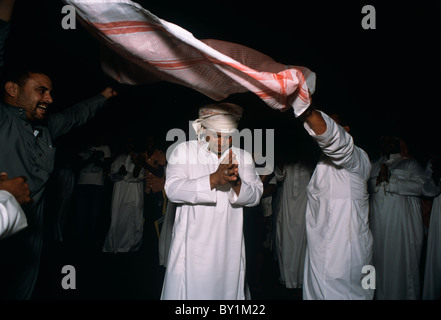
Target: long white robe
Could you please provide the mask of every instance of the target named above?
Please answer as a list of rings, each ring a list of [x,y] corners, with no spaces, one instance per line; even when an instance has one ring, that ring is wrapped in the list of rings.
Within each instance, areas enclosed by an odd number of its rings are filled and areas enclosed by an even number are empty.
[[[143,186],[144,174],[143,168],[135,179],[133,172],[135,166],[128,154],[121,154],[113,162],[111,166],[110,176],[114,182],[112,197],[111,212],[111,225],[105,239],[103,248],[103,252],[131,252],[139,250],[142,244],[143,224],[143,209],[144,201],[143,194],[144,190]],[[120,176],[118,172],[122,164],[126,167],[127,173],[125,176]]]
[[[167,268],[168,259],[168,255],[170,247],[173,229],[175,217],[176,208],[176,204],[170,201],[167,202],[166,210],[163,223],[160,234],[158,246],[159,248],[159,264]]]
[[[252,156],[243,150],[232,147],[239,164],[239,174],[242,180],[239,196],[229,187],[210,189],[209,175],[217,170],[219,164],[229,151],[224,153],[220,159],[207,149],[207,143],[193,140],[179,144],[169,158],[166,173],[165,191],[170,201],[177,204],[173,233],[161,298],[165,300],[171,299],[176,300],[182,299],[199,300],[226,300],[245,299],[245,253],[243,231],[243,206],[255,206],[259,203],[263,190],[263,185],[255,169]]]
[[[389,160],[382,158],[373,163],[371,177],[369,181],[370,203],[370,227],[372,232],[374,245],[374,265],[376,272],[376,300],[396,300],[419,299],[421,286],[419,265],[424,236],[424,228],[422,218],[421,196],[423,195],[423,186],[426,180],[424,170],[416,160],[403,157],[399,154],[391,154]],[[376,187],[376,182],[382,163],[386,163],[390,171],[389,183],[383,182]]]
[[[427,237],[427,243],[425,267],[423,288],[422,297],[423,300],[441,300],[441,194],[441,183],[436,185],[431,177],[432,175],[432,171],[429,164],[426,168],[426,176],[428,180],[423,188],[425,196],[434,197],[432,207]]]
[[[369,207],[367,185],[371,166],[368,156],[362,149],[355,146],[352,138],[342,127],[337,125],[330,117],[322,113],[327,126],[326,131],[321,135],[316,135],[310,127],[305,122],[304,127],[322,149],[323,154],[316,167],[307,189],[308,199],[306,215],[307,245],[305,260],[303,299],[328,299],[332,300],[355,299],[373,299],[374,289],[363,289],[362,284],[362,278],[367,275],[362,272],[363,265],[371,265],[372,255],[372,238],[368,222]]]
[[[306,188],[310,180],[313,170],[301,162],[285,164],[282,171],[276,166],[275,173],[277,181],[283,181],[278,205],[277,224],[277,239],[278,257],[280,273],[280,278],[287,288],[301,288],[303,283],[304,266],[306,246],[306,224],[305,220],[307,199]]]
[[[27,227],[27,220],[25,215],[21,207],[12,194],[5,190],[0,190],[0,240],[8,237]]]

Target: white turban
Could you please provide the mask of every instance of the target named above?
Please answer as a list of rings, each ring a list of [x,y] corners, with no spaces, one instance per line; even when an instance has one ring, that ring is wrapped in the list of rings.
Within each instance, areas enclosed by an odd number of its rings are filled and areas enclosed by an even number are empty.
[[[199,109],[199,118],[194,121],[192,125],[197,134],[198,140],[201,140],[203,128],[211,129],[217,132],[223,132],[230,133],[237,129],[240,120],[242,116],[243,109],[239,106],[231,103],[219,103],[217,104],[212,104],[204,106]]]

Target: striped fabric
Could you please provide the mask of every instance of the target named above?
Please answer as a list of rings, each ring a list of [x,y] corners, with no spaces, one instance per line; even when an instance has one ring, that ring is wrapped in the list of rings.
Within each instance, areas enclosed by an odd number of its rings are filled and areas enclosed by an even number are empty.
[[[101,41],[104,47],[102,65],[104,72],[121,83],[130,84],[144,84],[159,81],[171,82],[191,88],[215,100],[220,101],[235,93],[252,92],[262,99],[269,107],[283,111],[293,108],[297,117],[310,105],[310,96],[315,90],[315,74],[305,67],[284,65],[257,51],[238,44],[212,39],[198,40],[191,33],[176,25],[158,18],[138,4],[128,0],[63,0],[74,7],[77,17],[90,32]]]

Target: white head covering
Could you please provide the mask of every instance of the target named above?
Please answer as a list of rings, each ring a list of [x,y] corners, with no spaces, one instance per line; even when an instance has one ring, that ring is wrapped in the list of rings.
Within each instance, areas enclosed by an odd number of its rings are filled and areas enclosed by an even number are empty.
[[[199,118],[194,121],[192,125],[197,134],[198,140],[201,140],[203,131],[203,128],[211,129],[217,132],[224,132],[229,133],[234,131],[238,126],[240,120],[242,116],[243,110],[240,106],[231,103],[227,103],[223,102],[225,103],[212,104],[204,106],[199,109]]]

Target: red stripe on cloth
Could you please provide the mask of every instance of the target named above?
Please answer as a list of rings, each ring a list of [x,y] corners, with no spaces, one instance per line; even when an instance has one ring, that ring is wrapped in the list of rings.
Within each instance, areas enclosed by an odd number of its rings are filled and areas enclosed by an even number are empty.
[[[110,29],[114,28],[133,27],[138,27],[142,26],[149,27],[153,27],[164,28],[160,25],[156,24],[145,21],[113,21],[115,22],[101,23],[92,23],[94,26],[100,29]]]
[[[161,61],[143,60],[146,62],[150,64],[163,70],[174,70],[189,69],[197,65],[201,65],[203,64],[210,65],[210,62],[206,60],[208,59],[202,58],[188,58],[190,59],[172,60],[168,61],[168,60]]]
[[[269,79],[268,76],[264,75],[267,73],[261,72],[257,72],[254,70],[242,64],[236,62],[232,62],[222,61],[211,57],[207,57],[208,60],[214,64],[221,65],[226,65],[231,67],[232,68],[242,72],[253,78],[258,81],[264,81]],[[268,73],[270,76],[272,76],[272,74]]]
[[[127,34],[131,33],[150,32],[157,32],[158,30],[158,28],[154,27],[129,27],[131,28],[111,29],[108,30],[104,29],[100,29],[103,34],[108,35],[112,35]]]
[[[100,23],[90,23],[106,35],[114,35],[123,34],[144,32],[161,31],[165,31],[163,27],[157,24],[150,23],[145,21],[114,21],[116,22]]]
[[[289,109],[288,100],[292,108],[304,109],[310,102],[310,94],[315,88],[315,74],[305,67],[288,66],[275,61],[270,57],[253,49],[234,43],[211,39],[199,40],[194,38],[192,34],[178,26],[158,18],[138,4],[127,0],[115,0],[106,4],[98,0],[89,0],[85,2],[77,0],[64,0],[78,8],[77,12],[81,22],[85,23],[88,30],[102,42],[107,50],[102,62],[103,70],[122,83],[139,84],[161,81],[167,81],[190,87],[216,100],[224,99],[230,94],[252,91],[273,109],[285,110]]]

